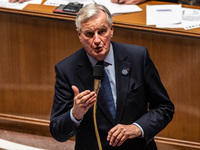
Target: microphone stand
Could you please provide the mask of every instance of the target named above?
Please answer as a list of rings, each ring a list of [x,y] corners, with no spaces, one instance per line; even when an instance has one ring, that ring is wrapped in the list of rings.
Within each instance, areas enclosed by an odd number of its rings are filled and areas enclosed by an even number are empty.
[[[99,65],[98,62],[96,66],[95,65],[93,69],[94,85],[94,90],[96,94],[97,96],[100,88],[101,79],[103,75],[103,63]],[[98,130],[96,116],[97,100],[96,100],[94,104],[93,111],[93,116],[94,124],[95,132],[96,136],[99,149],[100,150],[102,150],[102,147],[100,138]]]

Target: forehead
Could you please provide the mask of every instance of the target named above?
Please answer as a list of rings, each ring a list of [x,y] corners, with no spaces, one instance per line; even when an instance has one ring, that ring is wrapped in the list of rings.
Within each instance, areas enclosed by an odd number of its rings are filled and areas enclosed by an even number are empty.
[[[107,15],[102,11],[100,11],[100,13],[92,17],[85,22],[81,24],[82,30],[87,30],[91,29],[89,30],[94,30],[102,27],[106,27],[110,24],[108,24]]]

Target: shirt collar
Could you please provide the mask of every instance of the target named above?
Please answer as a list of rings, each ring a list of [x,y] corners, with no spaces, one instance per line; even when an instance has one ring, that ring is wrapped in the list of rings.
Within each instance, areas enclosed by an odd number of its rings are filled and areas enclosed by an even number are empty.
[[[110,65],[114,64],[114,57],[112,44],[110,44],[110,50],[108,54],[104,60],[105,63],[106,61],[106,64]],[[97,60],[86,53],[93,68],[95,66],[98,61],[99,60]]]

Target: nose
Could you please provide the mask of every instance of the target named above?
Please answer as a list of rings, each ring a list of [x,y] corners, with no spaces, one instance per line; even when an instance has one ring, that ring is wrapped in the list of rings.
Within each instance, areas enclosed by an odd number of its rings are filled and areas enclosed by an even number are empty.
[[[97,33],[95,33],[94,38],[94,42],[97,46],[98,45],[101,43],[101,39],[99,34]]]

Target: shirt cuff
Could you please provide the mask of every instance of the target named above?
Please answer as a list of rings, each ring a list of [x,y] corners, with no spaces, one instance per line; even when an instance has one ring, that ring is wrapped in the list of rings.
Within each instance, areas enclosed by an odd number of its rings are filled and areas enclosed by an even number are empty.
[[[70,115],[71,119],[76,125],[80,125],[80,122],[81,124],[82,119],[79,121],[77,121],[74,117],[72,113],[72,108],[70,111]]]
[[[144,138],[144,132],[142,128],[139,124],[135,123],[132,124],[136,125],[141,131],[142,133],[143,134],[139,137]]]

